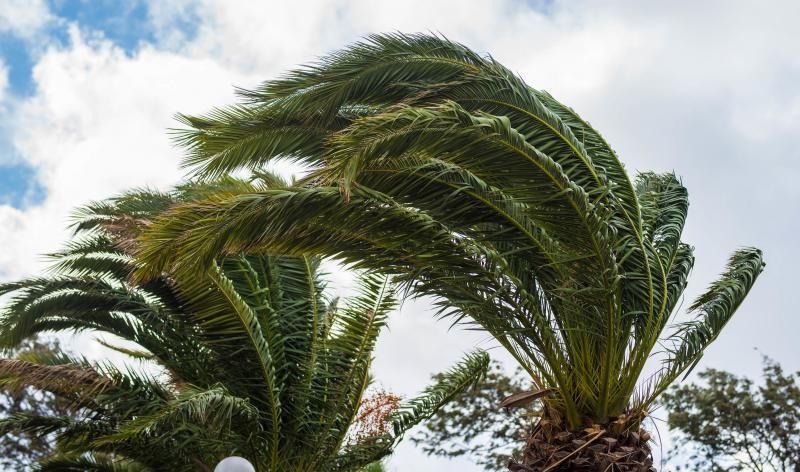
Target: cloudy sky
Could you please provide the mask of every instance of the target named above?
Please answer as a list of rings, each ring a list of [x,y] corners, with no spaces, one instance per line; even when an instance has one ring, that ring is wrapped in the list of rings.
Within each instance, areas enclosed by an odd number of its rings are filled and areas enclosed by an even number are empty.
[[[692,205],[685,238],[696,246],[697,262],[688,294],[696,294],[717,274],[731,250],[749,244],[763,248],[769,266],[748,300],[700,365],[757,375],[762,352],[793,370],[800,369],[797,335],[800,330],[795,268],[800,268],[797,234],[800,227],[800,37],[800,2],[694,1],[689,2],[498,0],[311,1],[307,0],[264,2],[221,0],[0,0],[0,281],[38,272],[44,266],[40,255],[60,246],[71,209],[89,200],[103,198],[133,186],[166,187],[181,180],[180,152],[172,147],[166,133],[176,112],[200,113],[233,100],[233,86],[252,87],[290,67],[311,60],[374,31],[438,32],[492,55],[522,75],[531,85],[548,91],[577,110],[605,135],[631,170],[677,171],[690,191]],[[427,316],[425,303],[412,303],[396,316],[378,351],[375,373],[385,387],[408,395],[424,385],[430,372],[443,369],[474,344],[493,347],[484,335],[451,329]],[[391,461],[392,470],[477,470],[465,462],[447,463],[424,457],[406,443]]]

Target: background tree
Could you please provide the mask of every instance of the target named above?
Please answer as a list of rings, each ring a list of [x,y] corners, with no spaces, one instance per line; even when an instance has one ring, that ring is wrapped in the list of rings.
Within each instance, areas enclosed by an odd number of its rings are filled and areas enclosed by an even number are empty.
[[[75,414],[69,402],[49,392],[39,390],[29,387],[15,388],[3,387],[0,391],[0,422],[19,414],[30,413],[41,416],[67,416]],[[55,438],[53,434],[37,434],[24,432],[13,432],[0,436],[0,470],[28,470],[38,461],[54,453],[55,449],[54,444]],[[3,353],[4,357],[19,359],[49,355],[61,351],[58,340],[38,337],[28,339],[16,348],[7,350]]]
[[[514,375],[508,375],[500,363],[493,361],[485,378],[470,389],[458,395],[421,426],[411,440],[427,454],[451,458],[456,457],[464,457],[482,466],[488,471],[496,471],[506,468],[511,458],[520,454],[525,440],[534,425],[537,412],[531,409],[516,409],[512,411],[501,408],[501,402],[513,393],[528,391],[531,387],[530,381],[526,379],[522,370],[518,367]],[[440,376],[436,375],[433,380],[438,380]],[[517,442],[509,441],[517,438]]]
[[[697,374],[703,383],[675,386],[663,395],[661,401],[668,414],[668,423],[673,432],[673,447],[670,453],[670,470],[749,471],[798,471],[800,464],[800,373],[785,374],[777,363],[765,357],[762,384],[756,385],[752,380],[714,369],[707,369]],[[489,470],[500,470],[511,457],[507,448],[507,438],[516,435],[523,437],[532,425],[524,412],[514,411],[512,415],[497,407],[510,393],[527,390],[528,386],[521,372],[509,376],[497,362],[493,362],[485,379],[473,388],[458,395],[425,424],[412,440],[428,454],[450,457],[467,457]]]
[[[359,293],[341,303],[327,297],[317,257],[233,256],[218,258],[213,271],[187,275],[165,272],[144,284],[131,283],[130,275],[137,266],[130,254],[139,231],[168,206],[215,191],[255,191],[278,181],[264,174],[251,183],[230,178],[203,185],[186,185],[172,192],[135,191],[108,201],[92,204],[78,212],[75,238],[55,256],[54,274],[0,285],[0,293],[11,297],[0,321],[0,344],[13,347],[39,333],[49,331],[88,331],[113,335],[118,340],[105,343],[107,347],[152,366],[145,370],[88,361],[62,352],[31,354],[22,359],[0,360],[0,383],[10,388],[35,388],[64,399],[80,411],[76,417],[25,410],[0,421],[0,431],[54,436],[58,453],[40,463],[41,470],[209,470],[223,457],[234,454],[249,458],[260,471],[354,471],[387,456],[406,430],[433,414],[441,405],[479,378],[489,362],[485,353],[472,353],[419,396],[405,401],[379,393],[368,396],[373,348],[395,302],[394,291],[385,277],[365,273],[359,280]]]
[[[444,314],[477,323],[509,351],[530,378],[544,407],[517,470],[628,470],[642,470],[650,465],[649,434],[640,427],[659,395],[697,363],[743,301],[764,266],[760,250],[747,248],[735,251],[719,278],[689,306],[693,320],[670,324],[694,263],[692,247],[680,240],[688,209],[688,192],[674,174],[643,173],[632,179],[606,140],[580,116],[548,94],[531,87],[492,58],[440,37],[396,34],[374,36],[245,93],[243,103],[200,117],[183,117],[188,129],[178,137],[199,177],[212,177],[243,168],[260,169],[276,159],[290,159],[311,169],[296,186],[233,195],[222,194],[171,208],[142,236],[140,279],[156,276],[167,266],[189,273],[205,270],[220,253],[325,254],[357,267],[391,273],[417,295],[433,296]],[[649,378],[639,378],[654,355],[662,358],[661,368]]]
[[[676,386],[663,396],[663,402],[669,413],[668,420],[669,427],[676,432],[672,454],[677,470],[746,471],[800,471],[800,373],[786,374],[776,362],[764,358],[763,383],[756,386],[752,380],[712,368],[699,373],[702,384]]]

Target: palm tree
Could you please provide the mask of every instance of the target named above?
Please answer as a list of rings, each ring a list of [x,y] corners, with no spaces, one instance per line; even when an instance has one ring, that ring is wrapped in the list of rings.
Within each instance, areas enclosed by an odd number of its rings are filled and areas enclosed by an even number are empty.
[[[374,36],[243,94],[243,102],[202,117],[181,116],[187,127],[176,138],[188,151],[186,162],[203,179],[242,168],[259,169],[280,158],[303,164],[310,170],[296,186],[251,193],[213,195],[201,203],[187,203],[167,211],[142,238],[140,277],[149,278],[168,266],[187,272],[207,265],[217,253],[276,251],[295,255],[326,254],[357,267],[385,271],[419,295],[433,295],[444,314],[473,321],[492,335],[524,368],[536,388],[525,397],[542,400],[543,412],[516,470],[571,470],[594,469],[639,470],[650,466],[648,435],[640,426],[661,392],[696,364],[742,302],[764,265],[759,249],[736,250],[723,274],[688,309],[697,316],[686,322],[669,324],[693,264],[693,248],[680,239],[688,207],[688,193],[674,174],[642,173],[632,180],[606,140],[575,112],[544,92],[532,88],[498,62],[439,36],[394,34]],[[642,379],[645,365],[656,354],[663,360],[654,374]]]
[[[489,363],[485,353],[472,353],[418,397],[404,402],[397,397],[369,387],[373,347],[396,301],[386,277],[366,273],[360,278],[359,293],[343,304],[326,297],[317,257],[254,256],[236,255],[217,259],[210,271],[185,276],[167,271],[141,285],[129,280],[136,265],[130,254],[140,229],[169,206],[214,192],[258,192],[279,181],[264,174],[254,182],[227,179],[204,185],[186,185],[168,193],[140,190],[79,210],[75,238],[64,251],[55,254],[54,275],[0,285],[0,293],[13,296],[0,321],[0,344],[11,347],[41,332],[84,331],[113,335],[118,341],[103,341],[106,346],[151,367],[144,369],[120,368],[108,363],[98,364],[61,353],[0,361],[0,383],[6,386],[32,386],[70,400],[79,412],[74,418],[17,414],[0,422],[1,429],[57,434],[59,454],[41,463],[42,470],[211,470],[215,463],[232,453],[248,458],[260,471],[354,471],[386,457],[406,430],[434,413],[439,407],[477,380]]]

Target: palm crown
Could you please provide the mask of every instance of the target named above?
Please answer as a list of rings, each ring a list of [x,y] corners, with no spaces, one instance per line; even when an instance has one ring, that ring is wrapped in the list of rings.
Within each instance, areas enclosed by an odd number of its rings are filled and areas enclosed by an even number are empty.
[[[136,349],[105,343],[126,355],[156,364],[155,373],[92,363],[60,353],[0,361],[0,380],[4,386],[31,385],[70,399],[80,411],[74,419],[17,415],[2,422],[2,428],[58,433],[60,454],[42,464],[45,470],[121,469],[132,470],[204,470],[232,452],[249,458],[262,471],[356,470],[389,454],[404,431],[435,412],[446,401],[478,379],[489,361],[484,353],[471,354],[421,396],[402,403],[394,396],[380,395],[365,403],[373,347],[396,298],[385,277],[367,274],[361,277],[359,294],[342,304],[326,298],[317,257],[239,255],[217,259],[210,271],[186,277],[168,271],[142,285],[129,281],[136,264],[130,254],[140,229],[169,206],[213,193],[258,192],[280,181],[266,174],[253,183],[230,179],[183,186],[172,192],[135,191],[117,198],[87,206],[78,213],[75,238],[64,251],[56,254],[55,275],[0,285],[0,292],[13,296],[0,321],[3,345],[12,346],[37,333],[48,331],[89,331],[107,333],[136,344]]]
[[[434,296],[443,313],[472,320],[493,335],[516,359],[542,391],[549,414],[575,429],[587,421],[605,424],[621,415],[637,425],[659,393],[696,363],[744,299],[763,267],[760,250],[748,248],[735,251],[722,275],[690,307],[694,320],[669,324],[693,264],[692,247],[680,241],[688,207],[687,191],[673,174],[642,173],[632,180],[605,139],[576,113],[546,93],[532,88],[498,62],[438,36],[377,35],[243,94],[244,102],[201,117],[182,116],[187,128],[176,135],[188,151],[186,163],[205,179],[241,168],[260,169],[276,159],[288,159],[309,166],[309,173],[294,187],[212,196],[200,203],[188,203],[167,211],[142,238],[140,277],[147,278],[170,266],[184,272],[205,266],[217,253],[277,251],[297,255],[323,253],[359,267],[387,271],[417,294]],[[650,378],[640,380],[644,367],[659,345],[662,365]]]

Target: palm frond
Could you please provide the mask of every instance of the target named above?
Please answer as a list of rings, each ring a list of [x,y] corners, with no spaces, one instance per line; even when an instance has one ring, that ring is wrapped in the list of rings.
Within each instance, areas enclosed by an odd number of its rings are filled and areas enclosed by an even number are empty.
[[[402,403],[387,419],[391,426],[389,433],[366,438],[357,443],[347,445],[338,456],[333,470],[356,470],[378,461],[390,454],[394,446],[408,430],[434,415],[442,406],[480,381],[487,371],[489,363],[489,357],[485,352],[477,351],[469,354],[443,375],[437,383],[428,387],[419,395]]]
[[[440,381],[429,387],[419,396],[403,403],[398,411],[393,414],[391,418],[395,437],[399,437],[414,426],[433,415],[446,403],[459,394],[465,391],[480,381],[487,371],[490,359],[487,353],[478,351],[468,355],[448,371],[442,375]]]
[[[58,455],[54,457],[46,459],[37,465],[35,469],[38,472],[150,472],[154,470],[129,459],[116,457],[112,454],[94,453],[89,454],[71,455]]]
[[[326,371],[318,371],[311,381],[318,384],[310,389],[312,393],[320,394],[324,392],[327,397],[320,410],[320,420],[328,425],[323,430],[328,437],[322,439],[321,444],[325,444],[329,449],[322,454],[335,455],[346,438],[341,431],[347,431],[355,419],[365,390],[369,383],[369,372],[372,361],[372,354],[381,330],[385,327],[388,314],[396,305],[396,300],[391,286],[387,277],[374,274],[364,274],[359,281],[359,294],[349,299],[347,305],[337,313],[321,360]]]
[[[700,360],[706,348],[718,337],[722,330],[742,303],[765,266],[760,249],[746,248],[737,251],[731,256],[724,272],[689,307],[690,312],[697,312],[697,319],[674,326],[673,332],[665,341],[673,345],[667,349],[668,357],[663,368],[653,380],[652,392],[642,396],[646,403],[652,403],[657,395],[662,392],[680,375],[688,375]]]
[[[26,358],[27,364],[6,364],[7,375],[2,379],[9,387],[30,385],[74,400],[86,419],[72,422],[56,418],[18,418],[15,427],[39,428],[56,434],[61,461],[48,464],[91,468],[100,454],[129,459],[144,467],[182,471],[214,462],[231,453],[243,454],[269,470],[332,470],[345,463],[338,460],[344,450],[367,445],[344,443],[370,380],[369,371],[376,340],[397,300],[386,276],[370,273],[362,274],[359,294],[341,305],[326,294],[318,257],[302,255],[270,255],[215,254],[211,266],[196,272],[168,269],[141,283],[130,277],[141,265],[132,255],[142,249],[138,239],[163,213],[207,199],[254,193],[287,191],[286,183],[268,174],[259,173],[247,181],[229,178],[186,185],[165,193],[139,189],[108,201],[92,203],[76,213],[75,236],[65,249],[51,255],[54,262],[50,275],[0,286],[11,298],[0,319],[7,346],[44,331],[87,331],[115,337],[100,344],[134,359],[144,359],[160,370],[149,375],[130,364],[122,368],[107,364],[93,364],[60,352]],[[77,375],[86,370],[103,387],[92,390],[90,381]],[[380,456],[387,454],[396,442],[390,439]]]
[[[475,322],[497,339],[525,369],[539,388],[555,390],[547,405],[575,429],[588,416],[601,423],[630,410],[639,379],[678,304],[693,264],[692,248],[680,240],[688,211],[688,193],[674,174],[643,173],[633,182],[613,149],[587,121],[547,93],[533,88],[492,58],[436,35],[375,35],[251,91],[242,91],[243,102],[201,118],[183,117],[188,129],[178,132],[178,141],[188,151],[185,163],[204,179],[245,167],[257,171],[278,158],[310,166],[309,174],[293,187],[278,186],[243,192],[222,192],[169,208],[142,234],[137,258],[143,263],[134,276],[144,281],[165,271],[190,274],[209,267],[218,256],[241,253],[332,257],[358,269],[389,273],[402,288],[435,297],[442,316]],[[689,337],[687,350],[703,349],[716,336],[697,327],[678,332]]]
[[[0,384],[9,388],[17,388],[25,386],[30,386],[72,399],[79,404],[84,401],[92,398],[113,386],[111,380],[86,366],[65,364],[59,365],[42,365],[20,360],[6,359],[0,359]]]
[[[167,442],[187,424],[199,426],[209,433],[223,437],[230,434],[231,426],[245,428],[255,435],[259,433],[258,410],[246,399],[231,396],[222,386],[208,390],[199,391],[190,388],[185,390],[176,398],[165,404],[163,408],[146,416],[136,417],[118,426],[114,432],[94,440],[94,444],[100,446],[133,439],[146,435],[152,442],[160,441]]]
[[[60,431],[69,426],[75,423],[75,419],[67,416],[43,416],[32,414],[20,413],[16,413],[0,420],[0,434],[6,434],[10,432],[25,432],[45,436]]]

